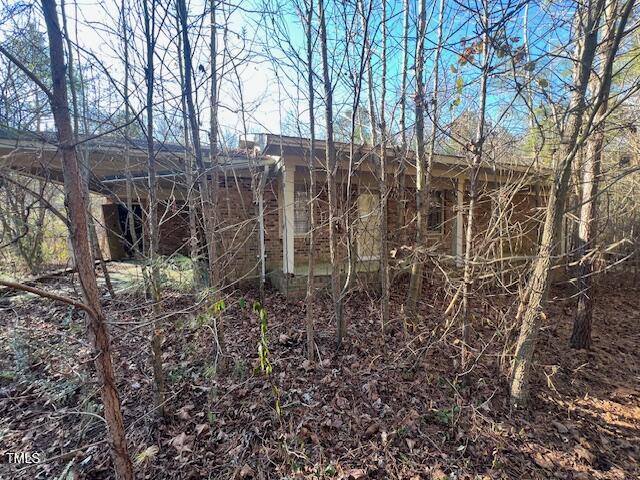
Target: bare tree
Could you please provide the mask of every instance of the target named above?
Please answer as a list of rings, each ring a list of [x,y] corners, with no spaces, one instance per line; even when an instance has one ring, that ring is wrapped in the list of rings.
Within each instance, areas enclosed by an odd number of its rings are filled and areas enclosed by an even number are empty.
[[[573,74],[573,91],[568,109],[568,115],[556,168],[556,174],[550,189],[541,243],[532,270],[527,289],[528,295],[521,299],[523,315],[522,324],[516,347],[511,383],[511,402],[516,405],[526,404],[529,397],[529,384],[533,358],[542,314],[541,308],[549,285],[549,274],[566,201],[573,162],[581,145],[590,133],[593,117],[583,125],[583,118],[586,105],[586,93],[593,63],[598,44],[598,33],[605,6],[605,0],[596,0],[586,4],[576,4],[575,25],[576,53]],[[614,38],[615,46],[607,57],[607,62],[612,63],[620,41],[625,31],[626,22],[630,14],[633,1],[629,0],[622,9]],[[593,103],[593,112],[597,112],[603,100],[603,89],[599,88]],[[605,64],[602,71],[608,71],[609,67]]]
[[[426,2],[421,0],[419,4],[415,66],[415,123],[416,145],[416,234],[412,264],[410,284],[406,304],[406,314],[412,323],[415,319],[417,298],[422,288],[423,264],[420,254],[425,245],[429,205],[430,174],[431,170],[432,158],[425,155],[425,104],[426,94],[424,81],[425,44],[427,19]],[[440,51],[442,38],[440,26],[437,51]],[[436,61],[433,68],[438,69]]]
[[[313,58],[313,17],[314,7],[313,0],[309,0],[308,6],[305,1],[306,11],[305,25],[306,31],[307,77],[310,139],[309,152],[309,238],[308,261],[308,270],[306,300],[306,324],[307,346],[307,357],[310,362],[314,362],[315,354],[314,309],[315,287],[314,283],[315,265],[315,195],[316,179],[315,168],[315,100]]]
[[[611,89],[613,64],[607,61],[607,57],[614,53],[616,48],[616,23],[618,19],[618,0],[610,0],[605,7],[602,48],[600,55],[602,59],[601,69],[610,69],[592,75],[593,90],[596,95],[600,89],[603,100],[594,116],[595,132],[587,139],[585,156],[581,166],[582,180],[581,204],[578,231],[577,255],[580,260],[577,276],[578,302],[570,343],[572,348],[589,348],[591,344],[591,328],[593,312],[593,274],[595,233],[597,222],[597,198],[601,172],[600,167],[605,135],[605,120],[608,114],[609,94]]]
[[[158,322],[161,306],[161,295],[160,260],[158,252],[159,242],[158,188],[154,134],[154,89],[155,77],[154,66],[156,35],[156,1],[152,0],[150,6],[146,0],[143,3],[143,14],[145,42],[146,47],[145,68],[146,96],[146,125],[148,184],[148,210],[149,246],[148,255],[151,269],[150,282],[150,290],[153,303],[153,318],[151,340],[151,354],[154,380],[155,398],[155,406],[160,417],[165,415],[165,391],[164,374],[162,364],[162,339],[161,332]]]
[[[489,39],[490,24],[488,0],[482,0],[482,15],[480,23],[480,28],[483,33],[481,41],[482,59],[479,92],[479,100],[480,104],[475,138],[471,146],[471,165],[469,183],[469,200],[466,226],[462,302],[462,348],[461,361],[462,371],[464,371],[468,360],[468,346],[470,338],[469,329],[469,298],[473,284],[471,259],[472,253],[476,204],[478,200],[478,176],[482,159],[485,136],[485,119],[488,89],[488,84],[490,72]]]
[[[397,202],[398,210],[396,213],[398,220],[398,224],[401,225],[399,239],[401,245],[406,241],[406,205],[407,201],[406,190],[406,164],[408,149],[406,117],[407,107],[407,86],[409,63],[409,30],[410,4],[409,0],[404,0],[403,5],[402,50],[401,78],[400,95],[400,113],[399,124],[401,139],[401,152],[397,174]]]
[[[323,85],[324,91],[326,140],[325,145],[326,153],[327,175],[329,231],[330,258],[331,268],[331,286],[333,303],[337,329],[337,345],[340,346],[346,333],[346,326],[344,322],[342,307],[342,297],[339,282],[339,265],[337,247],[337,234],[336,229],[337,215],[337,189],[336,182],[337,166],[336,151],[334,139],[333,98],[333,87],[330,76],[330,67],[328,59],[328,46],[325,7],[325,0],[318,0],[319,31],[321,52]]]
[[[104,416],[108,429],[115,472],[117,477],[124,480],[130,480],[134,477],[132,464],[129,456],[119,396],[112,364],[111,343],[100,301],[99,291],[93,266],[89,233],[86,198],[83,192],[81,167],[77,152],[68,99],[63,37],[59,22],[55,0],[42,0],[42,8],[48,35],[52,86],[51,91],[31,72],[21,64],[17,64],[48,96],[54,117],[62,160],[66,203],[69,220],[68,224],[73,254],[83,294],[84,303],[74,303],[86,312],[88,329],[92,346],[95,353],[95,362],[104,408]]]
[[[98,259],[104,278],[107,289],[112,299],[116,296],[112,285],[110,275],[99,244],[92,212],[91,208],[89,183],[91,174],[88,152],[83,152],[82,148],[78,148],[77,152],[80,158],[83,176],[83,183],[88,211],[89,233],[91,241],[92,251],[94,259]],[[74,70],[74,59],[71,39],[67,25],[67,18],[65,4],[64,0],[61,0],[62,27],[67,47],[67,69],[69,80],[69,88],[72,99],[74,135],[77,143],[79,140],[79,123],[80,115],[77,96],[76,80]],[[84,90],[84,80],[80,66],[80,59],[78,58],[79,83],[82,90]],[[86,135],[88,131],[86,120],[87,115],[82,116],[84,120],[84,129]],[[83,105],[86,101],[86,95],[83,94]]]
[[[388,33],[387,16],[387,4],[386,0],[382,0],[382,16],[381,20],[382,28],[382,52],[381,56],[382,70],[380,104],[380,130],[381,136],[379,166],[379,176],[380,220],[381,237],[380,242],[381,257],[380,268],[381,292],[382,292],[381,307],[381,326],[383,334],[389,322],[389,299],[390,295],[389,286],[389,257],[388,234],[388,199],[389,193],[386,174],[387,164],[386,160],[387,154],[387,133],[386,112],[385,108],[386,98],[387,66],[387,37]]]
[[[217,269],[217,255],[215,225],[216,220],[215,209],[215,203],[208,178],[208,172],[205,166],[199,137],[198,116],[193,99],[193,89],[191,80],[193,75],[191,41],[190,43],[187,16],[187,8],[184,0],[176,0],[181,30],[183,52],[184,76],[184,95],[187,108],[194,154],[198,172],[198,181],[202,206],[203,224],[205,228],[205,238],[209,260],[209,279],[210,285],[214,291],[215,298],[218,298],[219,280],[219,273]],[[223,327],[220,322],[217,322],[215,333],[220,356],[224,356],[225,350]],[[213,184],[218,184],[217,169],[214,168]],[[213,154],[213,162],[218,154]],[[211,123],[215,128],[215,120]],[[212,149],[217,147],[211,145]],[[215,14],[212,19],[215,21]]]

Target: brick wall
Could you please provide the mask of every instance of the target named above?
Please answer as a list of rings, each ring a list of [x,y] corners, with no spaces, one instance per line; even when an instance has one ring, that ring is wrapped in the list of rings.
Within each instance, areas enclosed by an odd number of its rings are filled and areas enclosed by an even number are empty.
[[[220,267],[226,282],[255,279],[259,271],[259,244],[257,211],[251,187],[251,179],[229,175],[219,183],[218,210],[220,214],[219,237],[221,243],[219,251],[224,252],[220,260]],[[279,179],[271,179],[266,184],[264,193],[266,265],[268,270],[281,270],[283,243],[280,226],[281,212],[278,200],[280,185]],[[536,199],[528,192],[519,192],[513,200],[513,210],[508,218],[509,229],[513,232],[522,232],[521,236],[515,236],[508,246],[513,253],[531,252],[537,244],[537,223],[533,216],[536,210]],[[160,230],[160,253],[167,256],[176,251],[188,255],[189,226],[187,208],[183,205],[175,204],[163,205],[158,209],[162,219]],[[400,198],[396,188],[392,188],[388,201],[389,250],[412,245],[415,238],[415,188],[409,185],[406,189],[406,225],[400,225]],[[451,254],[456,220],[456,192],[448,187],[437,186],[434,191],[440,192],[443,203],[443,226],[441,232],[428,232],[428,243],[444,253]],[[328,196],[324,182],[318,182],[316,192],[315,215],[316,219],[315,262],[320,263],[329,263]],[[350,211],[346,212],[346,190],[344,185],[339,185],[338,206],[341,220],[338,224],[338,259],[345,259],[348,239],[343,219],[347,214],[353,222],[358,218],[357,203],[357,185],[353,186]],[[113,229],[116,234],[108,237],[112,258],[123,258],[119,240],[116,236],[121,234],[117,221],[117,205],[103,205],[106,229]],[[481,241],[490,219],[495,201],[484,192],[479,198],[477,207],[476,240]],[[308,235],[294,238],[295,266],[305,266],[308,262]]]

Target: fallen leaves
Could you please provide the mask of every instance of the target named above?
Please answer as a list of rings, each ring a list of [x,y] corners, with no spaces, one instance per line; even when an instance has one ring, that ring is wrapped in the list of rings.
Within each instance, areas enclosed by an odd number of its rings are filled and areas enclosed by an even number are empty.
[[[192,452],[192,443],[194,436],[187,435],[184,431],[169,440],[168,444],[176,449],[180,457],[185,453]]]
[[[254,469],[249,465],[248,464],[244,464],[240,470],[239,474],[239,478],[244,479],[249,479],[254,478],[256,474]]]
[[[165,360],[171,374],[169,388],[178,393],[170,405],[173,416],[160,423],[140,421],[128,432],[130,444],[139,446],[134,453],[135,465],[150,478],[166,478],[169,472],[183,478],[377,479],[446,480],[456,479],[531,478],[619,479],[640,478],[636,460],[640,452],[634,437],[622,425],[637,423],[639,396],[631,375],[639,375],[632,339],[639,326],[626,319],[593,328],[612,330],[605,345],[612,351],[594,353],[588,367],[577,368],[585,362],[579,354],[565,355],[568,324],[544,331],[539,358],[552,358],[557,370],[552,379],[555,390],[547,385],[542,370],[531,380],[540,393],[530,412],[509,412],[504,378],[496,373],[492,344],[474,367],[470,388],[456,384],[451,360],[459,351],[447,341],[432,343],[419,359],[408,353],[402,333],[387,336],[383,352],[380,333],[359,312],[370,312],[371,298],[355,293],[344,306],[350,330],[344,350],[336,356],[333,343],[333,325],[324,299],[318,298],[317,345],[321,360],[312,364],[304,359],[304,307],[269,294],[265,304],[272,312],[274,378],[282,395],[283,415],[279,421],[274,415],[271,386],[253,372],[257,327],[254,320],[233,309],[226,312],[230,330],[229,343],[230,371],[222,377],[205,374],[212,362],[210,337],[174,323],[166,324]],[[63,370],[53,366],[61,359],[52,353],[47,368],[33,369],[34,377],[49,382],[46,390],[36,381],[27,385],[11,378],[0,378],[0,407],[8,429],[3,435],[3,443],[12,448],[48,445],[57,452],[72,449],[83,431],[87,443],[101,438],[98,423],[64,415],[64,408],[77,408],[81,399],[96,403],[93,389],[71,384],[63,405],[51,395],[67,382],[87,373],[68,360]],[[145,418],[152,396],[145,355],[130,355],[148,348],[143,336],[114,336],[114,352],[121,357],[118,364],[126,419]],[[79,453],[81,478],[105,478],[98,465],[109,465],[106,444]],[[41,343],[56,330],[56,349],[77,341],[65,326],[33,318],[32,333]],[[436,314],[425,313],[424,327],[418,327],[411,347],[421,348],[431,339],[430,330],[440,324]],[[491,338],[490,323],[474,325],[478,339]],[[43,476],[56,479],[62,467],[51,463]],[[10,338],[4,335],[4,353],[0,361],[11,359]],[[176,295],[179,311],[192,304],[192,298]],[[78,357],[90,367],[91,354],[84,349]],[[612,337],[622,337],[620,352]],[[44,410],[50,418],[37,422]],[[52,424],[54,416],[65,419]]]

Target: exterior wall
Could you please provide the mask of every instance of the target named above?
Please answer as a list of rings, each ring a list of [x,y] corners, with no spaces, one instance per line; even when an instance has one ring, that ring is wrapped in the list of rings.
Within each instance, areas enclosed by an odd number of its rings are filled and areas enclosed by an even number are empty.
[[[188,210],[186,206],[177,204],[175,202],[168,205],[160,204],[158,215],[159,219],[159,235],[160,239],[159,248],[159,254],[167,256],[177,253],[188,256],[189,254],[189,243],[190,234],[189,227]]]
[[[103,218],[104,222],[104,234],[106,238],[106,247],[103,251],[104,256],[113,260],[120,260],[126,258],[126,254],[123,247],[122,240],[118,237],[122,234],[118,218],[118,204],[107,203],[102,205]]]
[[[220,266],[227,283],[255,279],[259,271],[259,243],[257,209],[254,201],[250,178],[241,178],[230,176],[221,181],[218,193],[218,210],[220,214],[220,226],[223,255]],[[279,267],[282,262],[282,241],[279,234],[277,193],[277,181],[270,181],[265,184],[264,198],[265,247],[267,270]]]
[[[390,249],[402,250],[402,247],[409,247],[413,245],[416,235],[416,200],[415,187],[410,186],[405,188],[404,201],[400,196],[397,188],[392,189],[388,202],[388,224]],[[452,252],[452,237],[455,226],[455,215],[454,211],[455,199],[455,192],[448,189],[443,185],[439,185],[432,191],[440,193],[443,203],[442,215],[443,221],[442,226],[439,232],[427,230],[427,245],[434,247],[439,252],[448,254]],[[402,219],[401,213],[402,203],[405,203],[405,225],[401,225]]]
[[[219,225],[219,251],[224,253],[220,259],[220,268],[226,284],[245,281],[255,281],[259,271],[259,244],[257,210],[254,201],[250,178],[228,175],[219,181],[218,199]],[[274,176],[266,182],[264,193],[264,214],[266,261],[267,271],[281,272],[283,259],[282,204],[282,179]],[[401,203],[397,186],[392,186],[388,202],[388,234],[390,250],[396,250],[396,260],[402,260],[405,249],[414,244],[416,221],[415,187],[409,178],[405,191],[405,225],[401,225],[400,209]],[[530,192],[518,192],[512,202],[514,208],[505,224],[511,232],[522,232],[501,244],[504,254],[507,250],[514,254],[530,253],[537,244],[537,223],[535,219],[536,199]],[[428,244],[435,247],[438,252],[448,255],[454,254],[457,203],[455,180],[435,178],[431,191],[440,193],[443,203],[442,228],[440,232],[428,231]],[[189,224],[187,207],[179,204],[164,205],[159,209],[162,216],[160,231],[160,254],[167,255],[177,252],[188,255]],[[316,187],[315,207],[316,233],[314,254],[316,264],[329,263],[328,197],[325,178],[319,176]],[[111,259],[124,258],[117,205],[107,203],[103,208],[105,229],[112,232],[107,236]],[[352,186],[351,209],[347,212],[345,183],[338,184],[338,214],[342,219],[346,213],[357,225],[358,213],[358,190],[377,194],[371,182],[354,180]],[[481,243],[495,206],[496,195],[486,185],[477,204],[476,241]],[[296,273],[307,268],[308,262],[309,235],[296,235],[294,239],[294,257]],[[338,223],[338,258],[344,261],[347,256],[347,238],[344,222]],[[307,172],[299,167],[294,176],[296,189],[306,189]],[[465,208],[468,204],[468,193],[465,197]]]

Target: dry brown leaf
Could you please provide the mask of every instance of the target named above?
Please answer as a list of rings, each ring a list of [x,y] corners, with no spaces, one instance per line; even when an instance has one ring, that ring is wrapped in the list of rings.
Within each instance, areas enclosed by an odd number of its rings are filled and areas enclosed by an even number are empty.
[[[596,459],[594,454],[593,454],[585,448],[581,446],[577,446],[574,451],[578,459],[584,460],[587,463],[591,465],[595,462]]]
[[[201,424],[197,424],[195,429],[197,434],[198,435],[199,435],[210,430],[210,427],[208,423],[203,423]]]
[[[178,435],[174,437],[169,440],[169,445],[174,447],[180,455],[185,452],[192,452],[191,448],[189,444],[193,438],[192,436],[188,436],[184,431]]]
[[[366,471],[362,469],[350,469],[350,470],[343,472],[345,473],[339,477],[342,479],[352,479],[356,480],[361,479],[366,477]]]
[[[255,477],[255,472],[253,468],[247,464],[244,464],[239,473],[240,478],[251,478]]]
[[[553,462],[549,460],[546,456],[539,452],[536,452],[533,457],[535,463],[540,467],[546,470],[551,470],[555,467],[554,466]]]

